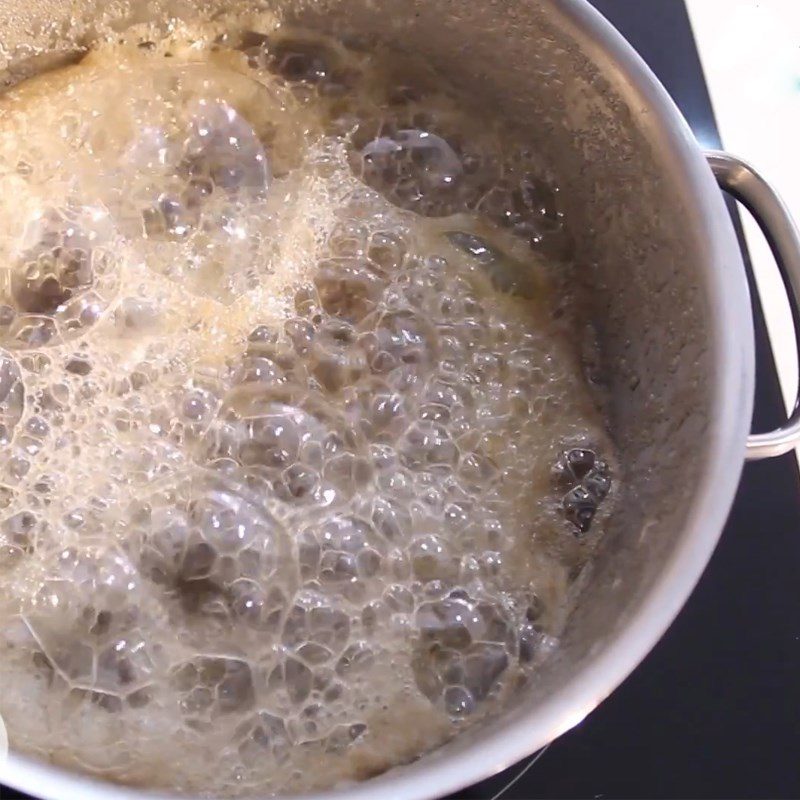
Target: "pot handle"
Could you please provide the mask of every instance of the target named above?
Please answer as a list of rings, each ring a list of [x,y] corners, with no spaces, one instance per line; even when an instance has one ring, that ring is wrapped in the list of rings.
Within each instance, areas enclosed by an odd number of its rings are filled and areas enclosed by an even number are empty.
[[[794,320],[797,338],[800,343],[800,331],[798,327],[800,316],[800,233],[794,223],[787,207],[772,187],[747,163],[725,152],[708,151],[706,157],[720,187],[745,206],[759,225],[773,253],[785,285]],[[785,424],[771,432],[750,435],[747,441],[746,460],[758,460],[778,456],[790,451],[800,444],[800,394],[795,402],[794,410]]]

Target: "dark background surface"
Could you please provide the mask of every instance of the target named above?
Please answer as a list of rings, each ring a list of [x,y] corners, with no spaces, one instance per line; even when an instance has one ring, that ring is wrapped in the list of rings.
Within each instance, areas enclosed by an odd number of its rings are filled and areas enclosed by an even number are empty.
[[[717,550],[693,597],[659,645],[625,683],[576,729],[555,741],[513,786],[507,786],[521,772],[521,765],[454,796],[451,800],[558,798],[800,798],[800,480],[795,460],[791,456],[747,466],[730,519]],[[706,147],[720,144],[683,0],[593,0],[653,67]],[[784,420],[783,406],[761,311],[756,307],[758,383],[754,429],[765,430]],[[0,797],[10,800],[23,795],[0,788]]]

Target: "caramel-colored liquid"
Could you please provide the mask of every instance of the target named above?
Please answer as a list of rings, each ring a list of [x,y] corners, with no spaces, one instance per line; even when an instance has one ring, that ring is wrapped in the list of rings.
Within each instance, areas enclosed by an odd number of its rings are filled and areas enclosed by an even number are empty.
[[[376,773],[417,756],[501,707],[556,644],[569,584],[599,535],[610,499],[584,537],[552,473],[567,449],[589,447],[611,455],[602,423],[582,376],[555,276],[569,252],[552,182],[520,141],[469,113],[425,65],[284,31],[261,36],[233,31],[218,45],[214,28],[154,42],[128,41],[99,47],[78,64],[22,83],[0,99],[0,503],[0,705],[13,747],[120,782],[223,795],[309,790]],[[597,503],[607,492],[607,468],[591,466]]]

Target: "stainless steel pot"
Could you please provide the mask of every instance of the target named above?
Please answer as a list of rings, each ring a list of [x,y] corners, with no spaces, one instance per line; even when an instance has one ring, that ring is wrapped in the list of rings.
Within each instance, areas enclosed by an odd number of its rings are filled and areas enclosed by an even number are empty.
[[[466,734],[424,758],[355,787],[317,798],[430,798],[453,792],[509,766],[577,724],[635,668],[679,612],[711,555],[732,502],[744,459],[784,454],[800,440],[800,413],[778,431],[748,437],[754,382],[753,327],[741,253],[717,182],[751,209],[763,227],[785,276],[795,310],[800,302],[800,238],[776,195],[745,163],[723,153],[703,154],[667,93],[623,38],[583,0],[308,0],[276,0],[267,5],[309,26],[373,37],[416,50],[469,90],[481,112],[504,115],[529,128],[532,145],[541,149],[561,177],[577,237],[578,279],[588,294],[612,386],[611,421],[627,475],[627,487],[596,560],[582,580],[580,600],[557,650],[525,697],[500,720]],[[9,59],[7,76],[12,80],[42,66],[41,51],[67,51],[91,38],[91,21],[102,6],[65,0],[0,0],[0,40]],[[142,798],[142,793],[74,775],[12,753],[0,776],[5,783],[44,798]],[[164,4],[132,1],[116,8],[120,20],[208,14],[227,5],[221,0]]]

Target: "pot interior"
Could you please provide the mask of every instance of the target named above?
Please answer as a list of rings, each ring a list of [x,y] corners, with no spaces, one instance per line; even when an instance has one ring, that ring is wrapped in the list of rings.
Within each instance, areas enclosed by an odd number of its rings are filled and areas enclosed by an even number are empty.
[[[687,522],[695,511],[697,493],[708,489],[710,461],[720,434],[714,416],[720,408],[719,384],[733,367],[721,363],[720,311],[711,295],[709,272],[720,266],[706,227],[705,208],[698,205],[682,161],[675,162],[678,133],[664,133],[661,113],[655,115],[626,73],[583,28],[577,3],[524,0],[477,3],[461,0],[324,0],[269,3],[280,17],[312,29],[382,42],[423,55],[457,86],[467,87],[477,109],[517,121],[559,177],[576,253],[573,279],[585,298],[586,320],[599,339],[603,373],[608,385],[608,416],[625,474],[625,489],[595,560],[576,583],[581,595],[557,649],[511,715],[473,731],[404,771],[413,775],[473,746],[487,753],[500,731],[521,720],[546,719],[516,750],[532,749],[576,722],[610,691],[641,655],[620,655],[623,664],[615,679],[592,673],[592,667],[609,654],[682,551],[689,547]],[[231,4],[208,2],[90,4],[46,0],[21,6],[14,0],[0,0],[0,33],[5,81],[10,83],[70,58],[91,40],[97,14],[114,14],[120,29],[137,20],[216,14]],[[720,489],[718,513],[709,520],[710,551],[741,465],[731,462],[729,484]],[[735,401],[741,419],[728,434],[738,451],[747,417],[747,368],[743,368],[744,399]],[[577,706],[570,693],[580,682],[591,687]],[[676,588],[675,610],[691,589],[691,585]],[[743,336],[748,336],[748,317],[743,317]]]

